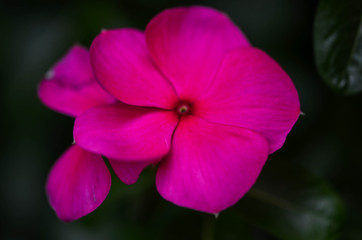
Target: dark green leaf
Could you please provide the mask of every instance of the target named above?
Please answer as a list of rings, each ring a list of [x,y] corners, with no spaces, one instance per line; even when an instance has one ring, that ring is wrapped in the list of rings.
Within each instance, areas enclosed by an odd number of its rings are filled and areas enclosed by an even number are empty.
[[[334,239],[338,238],[341,224],[344,218],[344,207],[338,195],[324,182],[304,169],[290,162],[272,159],[266,166],[260,178],[252,189],[233,209],[237,211],[247,220],[280,239],[288,239],[298,240],[311,239],[315,240],[324,239]]]
[[[320,74],[329,86],[338,91],[345,94],[353,94],[362,91],[362,0],[321,0],[317,9],[314,32],[314,43],[316,64]]]

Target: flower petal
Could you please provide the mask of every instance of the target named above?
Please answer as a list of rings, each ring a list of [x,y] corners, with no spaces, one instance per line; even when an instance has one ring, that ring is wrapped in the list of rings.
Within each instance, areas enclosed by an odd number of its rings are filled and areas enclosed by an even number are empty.
[[[110,93],[121,101],[132,105],[143,106],[148,106],[159,107],[168,109],[173,108],[177,98],[175,92],[170,84],[161,74],[151,59],[146,46],[144,35],[141,31],[134,29],[121,29],[117,30],[112,30],[104,31],[96,37],[91,46],[90,51],[92,65],[96,76],[99,81]]]
[[[107,157],[120,160],[141,162],[144,161],[154,161],[161,158],[169,152],[171,139],[172,134],[178,121],[178,117],[174,112],[148,108],[136,107],[120,103],[92,108],[78,117],[75,122],[74,131],[74,137],[77,144],[86,149],[93,152],[98,153]]]
[[[74,117],[91,107],[103,104],[115,102],[114,98],[102,89],[96,81],[93,74],[90,62],[88,50],[81,46],[76,45],[50,70],[40,84],[38,90],[38,95],[40,99],[45,105],[54,110]]]
[[[196,6],[191,7],[179,7],[163,11],[151,20],[146,29],[146,39],[149,50],[154,60],[163,72],[174,85],[180,98],[191,100],[205,89],[213,79],[215,74],[222,59],[226,52],[232,49],[243,46],[250,46],[246,38],[238,28],[225,14],[211,8]]]
[[[181,120],[175,132],[170,153],[161,163],[158,170],[156,178],[156,185],[159,192],[164,198],[178,205],[209,213],[218,213],[236,203],[252,186],[255,182],[267,158],[268,152],[268,146],[266,140],[260,135],[251,131],[241,128],[211,123],[196,117],[191,116]]]
[[[147,161],[145,162],[126,162],[117,160],[109,159],[109,162],[118,178],[123,182],[126,184],[134,184],[138,180],[139,176],[143,169],[152,163]]]
[[[253,130],[260,133],[268,140],[270,153],[276,151],[283,145],[287,135],[300,115],[300,106],[298,94],[291,80],[278,64],[266,54],[260,50],[253,48],[243,48],[230,52],[224,60],[212,86],[206,90],[204,95],[195,103],[195,114],[203,118],[213,122],[237,126]]]
[[[52,168],[47,180],[46,189],[50,204],[53,208],[60,219],[66,222],[72,221],[84,216],[95,210],[105,199],[110,189],[111,183],[111,176],[101,156],[88,152],[77,146],[73,145],[60,157]]]

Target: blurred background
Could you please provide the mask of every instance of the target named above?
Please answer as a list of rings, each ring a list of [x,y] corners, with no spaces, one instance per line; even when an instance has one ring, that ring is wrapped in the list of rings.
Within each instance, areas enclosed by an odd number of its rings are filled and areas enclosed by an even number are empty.
[[[50,1],[9,1],[0,1],[1,51],[1,163],[0,175],[1,193],[1,239],[53,239],[57,240],[94,239],[318,239],[362,239],[362,193],[361,189],[362,177],[362,95],[348,97],[339,95],[330,90],[320,78],[315,67],[313,52],[313,24],[316,8],[316,1],[264,0],[195,1],[187,0],[156,0]],[[220,214],[217,219],[213,216],[177,207],[161,198],[154,185],[155,169],[151,168],[142,173],[139,182],[131,186],[126,186],[113,176],[112,189],[104,204],[94,212],[78,221],[66,224],[59,220],[47,202],[44,187],[48,172],[54,162],[73,141],[72,133],[73,119],[49,110],[41,104],[37,97],[37,85],[50,67],[65,54],[75,42],[89,47],[92,40],[102,29],[129,27],[144,29],[149,20],[157,13],[167,8],[194,4],[211,6],[225,12],[243,31],[253,45],[264,50],[276,60],[293,79],[300,96],[302,110],[306,116],[301,116],[287,139],[285,146],[270,157],[255,187],[235,206]]]

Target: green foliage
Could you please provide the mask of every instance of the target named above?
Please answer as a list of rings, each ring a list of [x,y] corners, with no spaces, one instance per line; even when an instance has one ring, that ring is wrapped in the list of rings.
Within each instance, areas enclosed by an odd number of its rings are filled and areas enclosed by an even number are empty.
[[[235,208],[247,220],[280,239],[291,239],[295,240],[312,239],[314,240],[337,239],[339,235],[341,224],[344,219],[345,211],[344,206],[336,192],[321,179],[313,175],[306,170],[291,162],[277,159],[271,159],[256,184],[248,194],[239,202]]]
[[[314,44],[316,64],[320,74],[327,84],[334,89],[345,94],[353,94],[362,91],[362,1],[358,0],[321,0],[317,9],[314,30]]]

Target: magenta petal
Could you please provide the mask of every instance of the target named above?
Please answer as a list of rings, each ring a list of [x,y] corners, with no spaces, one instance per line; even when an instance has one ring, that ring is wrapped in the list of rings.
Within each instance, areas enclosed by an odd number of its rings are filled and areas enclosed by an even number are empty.
[[[111,176],[106,165],[101,156],[86,151],[75,145],[73,145],[60,157],[52,168],[47,180],[46,189],[49,201],[51,205],[60,219],[66,222],[72,221],[84,216],[95,210],[105,199],[110,189],[111,183]]]
[[[151,164],[150,162],[127,162],[116,160],[109,159],[109,162],[118,178],[123,182],[126,184],[134,184],[138,179],[140,174],[144,168]]]
[[[91,60],[95,74],[100,83],[114,96],[121,101],[132,105],[143,106],[148,106],[159,107],[169,109],[174,107],[177,98],[173,89],[169,82],[162,76],[151,59],[146,46],[144,34],[140,31],[133,29],[121,29],[115,30],[104,31],[94,39],[90,49]]]
[[[134,161],[138,162],[147,161],[154,161],[161,158],[170,151],[171,137],[178,121],[177,115],[173,112],[148,108],[136,107],[120,103],[93,108],[78,116],[75,122],[74,131],[74,137],[77,144],[86,149],[93,152],[98,153],[112,159],[117,159],[127,161]]]
[[[250,47],[248,48],[242,48],[229,53],[223,62],[212,86],[206,90],[204,94],[195,104],[195,114],[203,118],[213,122],[243,127],[258,132],[268,140],[270,153],[276,151],[283,145],[287,135],[300,115],[300,105],[297,92],[291,80],[278,64],[266,54],[260,50]]]
[[[81,46],[76,45],[50,70],[40,84],[38,90],[38,94],[40,99],[45,105],[54,110],[74,117],[91,107],[103,104],[115,102],[115,99],[101,88],[94,77],[90,62],[88,50]]]
[[[218,213],[236,203],[252,186],[255,182],[268,156],[268,145],[265,139],[260,135],[251,131],[241,128],[224,125],[214,124],[198,118],[191,116],[181,120],[175,132],[173,139],[171,152],[160,165],[156,177],[156,185],[159,192],[164,198],[178,205],[209,213]]]
[[[149,50],[154,60],[163,72],[170,80],[173,84],[181,98],[191,100],[196,96],[203,92],[213,79],[220,63],[226,52],[232,49],[243,46],[250,46],[246,38],[234,23],[225,14],[211,8],[195,6],[193,7],[179,7],[163,11],[151,20],[146,29],[146,39]]]

